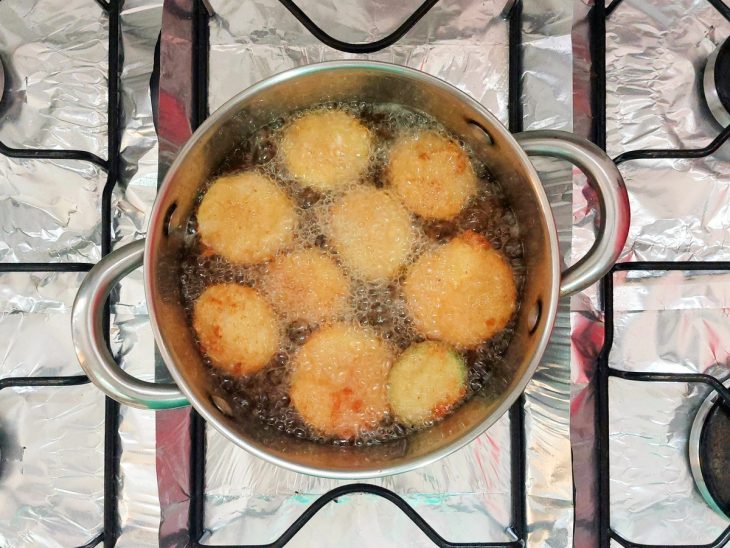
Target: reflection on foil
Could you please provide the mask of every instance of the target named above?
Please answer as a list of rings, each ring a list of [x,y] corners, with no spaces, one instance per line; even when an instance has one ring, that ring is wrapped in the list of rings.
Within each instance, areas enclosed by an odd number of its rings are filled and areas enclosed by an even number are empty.
[[[688,460],[688,439],[697,408],[708,394],[708,388],[698,383],[646,383],[613,378],[609,384],[611,508],[612,527],[625,538],[634,542],[658,544],[700,544],[712,542],[730,523],[707,505],[695,487]],[[623,273],[615,278],[614,318],[615,340],[609,360],[610,366],[619,370],[682,373],[703,372],[722,379],[729,374],[730,352],[730,273],[713,273],[653,272],[649,273]]]
[[[526,461],[528,484],[526,490],[527,497],[528,545],[571,546],[573,533],[573,489],[571,475],[571,452],[569,435],[570,359],[570,337],[569,300],[560,301],[552,336],[542,361],[525,391],[525,421],[527,457]],[[563,162],[545,159],[533,159],[550,202],[557,225],[562,257],[570,257],[571,217],[571,168]],[[531,87],[525,86],[529,102]],[[570,66],[566,61],[561,66]],[[569,110],[571,105],[563,105]]]
[[[506,530],[510,520],[510,463],[509,418],[505,416],[472,444],[449,457],[420,470],[367,482],[380,485],[402,495],[440,535],[452,542],[471,542],[486,539],[498,541],[514,540]],[[290,472],[250,455],[227,440],[212,428],[207,428],[205,535],[202,541],[207,544],[233,544],[264,543],[273,541],[321,494],[347,482],[319,478]],[[342,522],[329,524],[327,536],[334,541],[352,538],[366,539],[367,545],[378,546],[409,539],[414,525],[395,531],[385,526],[389,521],[405,524],[411,520],[394,520],[392,514],[401,513],[384,500],[362,503],[368,496],[343,498]],[[302,545],[312,545],[322,540],[322,531],[314,527],[308,527],[300,532]]]
[[[102,530],[103,513],[104,397],[93,385],[71,387],[5,389],[0,394],[0,545],[73,546],[87,543]],[[31,2],[0,2],[0,52],[5,66],[6,86],[0,112],[0,141],[17,148],[77,149],[107,156],[108,17],[94,0],[38,0]],[[96,262],[100,257],[101,197],[107,174],[84,161],[13,160],[0,155],[0,262]],[[157,184],[157,140],[152,122],[149,83],[155,43],[160,29],[161,0],[126,0],[121,17],[123,58],[122,89],[121,179],[113,194],[113,237],[118,245],[143,235]],[[0,275],[0,377],[76,375],[80,373],[70,337],[70,307],[83,274],[12,273]],[[154,413],[122,408],[119,432],[121,445],[119,489],[120,546],[158,545],[159,509],[156,486]],[[111,335],[116,356],[127,370],[142,377],[153,378],[154,352],[139,273],[124,280],[113,308]]]
[[[701,84],[705,63],[714,50],[730,33],[730,23],[709,3],[684,0],[668,3],[656,0],[651,2],[625,2],[607,19],[606,56],[607,90],[607,148],[612,157],[628,150],[653,148],[668,149],[705,147],[722,129],[711,116],[704,100]],[[730,169],[730,146],[726,143],[716,154],[703,159],[643,161],[631,161],[620,166],[628,188],[632,211],[631,229],[624,254],[624,260],[728,260],[730,249],[725,243],[730,229],[729,193]]]
[[[0,273],[0,339],[3,349],[0,359],[0,378],[31,376],[69,376],[83,374],[72,345],[70,319],[73,300],[83,277],[82,273]]]
[[[675,2],[625,0],[606,21],[607,148],[612,157],[629,150],[653,148],[702,148],[720,132],[704,104],[700,83],[706,58],[730,32],[730,25],[709,2],[682,0]],[[611,526],[628,540],[653,544],[696,544],[713,540],[723,527],[695,494],[686,455],[686,440],[696,404],[704,391],[699,386],[666,383],[652,384],[612,379],[610,385]],[[678,273],[616,273],[615,277],[615,330],[610,366],[637,371],[702,371],[719,374],[717,363],[727,363],[725,276],[685,276]],[[632,222],[623,260],[727,260],[725,241],[730,224],[727,208],[727,186],[730,179],[730,155],[727,144],[711,157],[694,160],[629,161],[621,165],[631,201]],[[604,331],[594,291],[573,298],[572,329],[573,333],[571,427],[576,489],[576,544],[590,546],[597,544],[597,497],[593,385],[596,358],[602,346]],[[588,45],[584,9],[577,10],[573,36],[577,72],[587,74]],[[586,129],[591,120],[588,80],[579,78],[574,82],[576,124]],[[594,237],[578,223],[573,231],[573,249],[588,249]]]
[[[157,187],[158,144],[153,121],[150,85],[155,45],[160,31],[162,10],[162,0],[125,0],[121,18],[124,59],[121,81],[123,116],[120,180],[114,190],[112,200],[112,228],[115,248],[144,236]],[[156,475],[156,437],[154,412],[121,406],[119,430],[121,450],[119,470],[119,502],[120,534],[117,547],[157,546],[160,514]],[[138,378],[154,381],[155,359],[154,338],[150,327],[140,269],[125,278],[119,285],[117,296],[112,309],[111,336],[116,359],[126,371]]]
[[[654,272],[650,273],[623,273],[615,276],[614,295],[614,339],[610,360],[611,366],[618,369],[678,373],[713,372],[707,369],[717,364],[730,364],[730,274],[718,272],[710,273]]]
[[[100,258],[100,236],[99,215],[102,189],[107,175],[95,165],[78,161],[13,159],[0,155],[0,235],[0,262],[94,262]]]
[[[58,547],[84,545],[97,535],[103,522],[104,397],[94,386],[88,384],[80,386],[7,389],[0,391],[0,494],[0,546],[38,546]]]
[[[27,0],[22,2],[6,1],[0,7],[0,51],[5,62],[6,94],[0,127],[0,141],[11,147],[70,149],[84,150],[105,158],[107,154],[107,121],[108,19],[99,5],[88,0]]]
[[[353,58],[365,58],[409,66],[437,76],[455,85],[482,103],[505,123],[507,118],[507,24],[500,16],[505,4],[504,0],[491,1],[478,4],[466,0],[438,3],[415,27],[393,46],[373,54],[359,56],[334,50],[320,43],[278,2],[260,0],[242,5],[234,0],[219,0],[211,2],[215,12],[210,25],[210,57],[209,102],[211,112],[237,92],[268,76],[297,66],[330,60]],[[351,0],[346,3],[300,2],[301,7],[312,19],[337,37],[355,41],[367,41],[387,34],[413,12],[418,3],[411,1],[388,7],[374,3]]]
[[[401,494],[438,532],[451,541],[512,540],[506,528],[510,521],[509,420],[506,416],[474,443],[452,456],[421,470],[375,481]],[[505,122],[507,118],[507,22],[499,17],[505,2],[474,3],[464,1],[440,3],[396,45],[366,57],[412,66],[445,79],[473,96]],[[206,466],[205,543],[271,542],[314,500],[339,482],[298,475],[268,464],[239,449],[209,427]],[[567,304],[563,304],[552,344],[528,391],[525,410],[528,457],[527,511],[530,543],[558,546],[572,545],[572,491],[570,449],[568,435],[569,367],[569,326]],[[318,42],[277,2],[262,0],[245,4],[224,0],[211,2],[215,11],[210,27],[210,55],[209,104],[211,112],[240,90],[269,75],[296,66],[319,61],[355,57],[329,49]],[[525,127],[553,127],[571,130],[572,97],[565,85],[571,78],[571,8],[561,1],[525,5]],[[353,495],[323,509],[294,539],[295,546],[324,542],[321,526],[326,523],[329,539],[357,538],[374,546],[395,540],[426,545],[425,537],[389,502],[369,496]],[[301,7],[321,26],[340,39],[368,41],[386,34],[412,12],[416,5],[383,6],[354,1],[345,4],[304,2]],[[188,485],[186,457],[182,461],[178,450],[157,455],[166,539],[185,537],[185,517],[180,512],[180,486]],[[540,164],[560,230],[561,250],[566,258],[571,257],[570,238],[572,192],[571,169],[563,164],[547,162]],[[179,34],[163,35],[163,39],[176,40],[175,47],[189,48]],[[177,92],[172,73],[160,88]],[[163,75],[167,73],[166,64],[174,62],[163,54]],[[174,430],[181,436],[186,430],[183,426]],[[185,104],[186,96],[180,93],[179,104]]]
[[[397,531],[407,542],[408,547],[421,548],[432,548],[434,544],[421,529],[390,503],[381,498],[363,494],[355,494],[339,498],[336,503],[328,504],[309,521],[287,546],[295,548],[307,548],[315,545],[322,548],[335,548],[343,545],[342,539],[354,539],[351,524],[355,521],[368,525],[368,534],[367,545],[378,546],[393,545],[392,532]],[[407,502],[422,512],[415,497],[406,497]],[[439,497],[433,497],[432,504],[444,504]],[[458,503],[459,495],[450,497],[452,505]],[[362,536],[357,539],[360,545],[366,545]],[[301,504],[298,513],[309,504]],[[297,517],[297,512],[290,516],[291,521]],[[429,516],[424,516],[430,522]]]

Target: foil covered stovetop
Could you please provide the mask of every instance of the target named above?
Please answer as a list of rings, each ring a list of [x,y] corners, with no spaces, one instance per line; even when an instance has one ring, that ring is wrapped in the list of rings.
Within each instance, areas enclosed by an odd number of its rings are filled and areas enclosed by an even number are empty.
[[[605,132],[599,132],[609,154],[617,160],[629,192],[632,210],[630,234],[610,287],[604,286],[602,310],[609,310],[605,318],[595,314],[597,300],[587,300],[573,314],[573,398],[571,422],[576,490],[576,541],[587,546],[611,542],[626,546],[630,542],[653,545],[725,545],[730,531],[730,521],[710,507],[698,492],[690,469],[688,441],[697,409],[711,390],[705,382],[657,382],[643,373],[695,374],[704,373],[721,380],[729,375],[728,289],[730,280],[727,267],[730,226],[727,195],[730,182],[730,146],[727,142],[712,154],[697,158],[681,158],[677,150],[700,150],[716,139],[724,129],[713,119],[705,101],[702,86],[705,64],[715,48],[730,36],[730,9],[716,2],[683,0],[639,2],[626,0],[608,8],[605,19]],[[634,150],[667,150],[662,159],[632,159]],[[608,337],[599,373],[594,365],[604,338],[603,319]]]
[[[525,433],[528,458],[525,484],[527,533],[512,531],[512,503],[511,466],[516,458],[510,438],[510,417],[506,415],[490,431],[462,451],[418,471],[367,482],[386,488],[403,498],[440,536],[451,542],[551,542],[569,546],[572,536],[572,490],[568,428],[568,315],[565,303],[554,338],[543,365],[526,393]],[[203,523],[201,541],[207,544],[264,544],[278,539],[300,514],[326,493],[348,482],[315,478],[289,472],[259,460],[229,442],[211,428],[205,430]],[[508,124],[509,30],[505,1],[477,5],[464,1],[456,3],[439,3],[397,44],[363,57],[411,66],[447,79],[483,103]],[[357,57],[322,45],[280,2],[245,3],[211,1],[208,108],[211,112],[238,91],[276,72],[311,62]],[[526,110],[524,126],[571,129],[572,108],[570,94],[561,93],[556,86],[571,79],[570,33],[573,13],[568,5],[547,5],[524,8],[525,65],[534,68],[524,76]],[[351,538],[373,546],[402,543],[428,546],[432,543],[420,529],[387,499],[354,493],[322,508],[293,539],[294,544],[335,543]],[[370,41],[391,31],[418,6],[413,2],[388,11],[371,4],[353,1],[352,5],[311,3],[301,4],[311,19],[338,38],[353,41]],[[190,503],[176,486],[189,483],[190,461],[171,457],[189,451],[182,437],[165,437],[166,475],[159,489],[171,493],[162,537],[179,538],[181,526],[186,527]],[[570,195],[571,170],[560,164],[544,162],[544,180],[558,216],[566,252],[570,245],[570,209],[565,197]],[[181,89],[179,74],[170,72],[168,80],[161,79],[162,93]],[[190,97],[177,95],[176,104],[186,104]],[[182,30],[169,43],[179,47]],[[170,124],[169,133],[174,135],[181,124]],[[175,24],[183,26],[189,19],[180,16]],[[329,532],[322,538],[323,525]]]
[[[104,452],[105,400],[90,384],[58,387],[11,386],[6,380],[0,387],[0,546],[67,546],[87,544],[117,518],[119,546],[186,545],[190,537],[190,441],[186,411],[154,413],[121,407],[118,477],[111,479],[118,495],[105,515]],[[70,338],[70,306],[84,272],[45,272],[40,266],[7,273],[1,266],[19,263],[95,263],[101,256],[104,171],[86,161],[15,159],[0,156],[0,379],[80,375]],[[524,398],[526,543],[531,546],[596,546],[600,539],[595,384],[596,359],[604,339],[603,305],[596,287],[562,304],[552,343]],[[107,159],[109,17],[95,0],[3,0],[0,4],[0,56],[5,67],[6,91],[0,103],[0,142],[15,148],[79,149]],[[612,156],[640,148],[701,148],[720,131],[703,105],[699,83],[705,58],[730,34],[730,24],[709,2],[684,0],[642,2],[625,0],[606,21],[606,147]],[[610,527],[625,539],[659,545],[710,542],[729,525],[696,491],[686,458],[689,427],[708,390],[693,384],[645,383],[612,378],[609,385]],[[120,16],[123,53],[120,179],[112,191],[112,238],[114,247],[143,236],[159,178],[191,129],[172,135],[168,118],[195,119],[190,64],[192,0],[125,0]],[[630,371],[707,372],[720,378],[728,375],[728,272],[631,272],[614,275],[612,368]],[[633,219],[623,261],[727,261],[727,187],[730,183],[730,153],[727,144],[711,157],[698,160],[645,160],[621,164],[631,199]],[[397,493],[449,542],[512,542],[512,507],[510,417],[506,416],[470,446],[423,470],[371,482]],[[504,1],[442,0],[396,44],[367,57],[411,66],[446,79],[482,103],[507,124],[510,74],[508,3]],[[208,427],[205,437],[201,543],[208,544],[263,544],[277,539],[321,494],[343,483],[290,473],[251,457]],[[523,4],[522,44],[523,129],[554,128],[588,134],[591,125],[590,46],[586,33],[588,6],[569,0],[542,0]],[[211,0],[210,4],[208,111],[261,78],[301,64],[359,56],[337,52],[318,41],[276,0]],[[432,541],[387,499],[353,493],[323,507],[290,542],[294,545],[432,545]],[[147,317],[140,271],[124,280],[112,303],[111,338],[115,354],[127,371],[149,380],[162,375]],[[537,162],[558,224],[562,256],[569,265],[591,246],[595,222],[582,176],[564,163]],[[417,2],[389,3],[355,0],[322,2],[300,0],[300,6],[314,22],[339,39],[364,43],[386,35],[419,6]],[[160,136],[155,133],[150,86],[155,46],[161,29]]]

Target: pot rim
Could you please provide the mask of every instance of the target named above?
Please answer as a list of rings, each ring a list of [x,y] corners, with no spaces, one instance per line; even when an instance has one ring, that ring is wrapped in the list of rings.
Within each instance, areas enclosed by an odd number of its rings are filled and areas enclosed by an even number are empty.
[[[537,200],[544,214],[552,271],[552,283],[542,307],[545,324],[529,365],[501,403],[481,422],[465,434],[433,452],[391,466],[353,470],[312,466],[296,463],[268,452],[250,443],[212,413],[207,405],[197,399],[177,369],[157,325],[157,308],[152,294],[153,268],[143,268],[144,285],[151,325],[162,358],[172,378],[196,411],[228,439],[259,458],[292,471],[325,478],[345,480],[357,480],[382,477],[410,471],[435,462],[468,445],[500,419],[521,395],[541,360],[551,335],[558,309],[560,273],[557,229],[548,199],[536,170],[517,141],[499,120],[484,106],[452,84],[419,70],[389,63],[364,60],[343,60],[304,65],[271,76],[254,84],[231,98],[205,120],[182,147],[163,179],[151,212],[144,254],[144,265],[150,265],[154,257],[154,242],[162,231],[156,230],[165,220],[165,212],[161,210],[164,196],[170,191],[171,182],[188,154],[204,134],[216,128],[221,121],[235,114],[239,104],[277,84],[316,72],[346,69],[385,71],[421,81],[455,95],[492,123],[490,130],[498,133],[511,144],[535,190]]]

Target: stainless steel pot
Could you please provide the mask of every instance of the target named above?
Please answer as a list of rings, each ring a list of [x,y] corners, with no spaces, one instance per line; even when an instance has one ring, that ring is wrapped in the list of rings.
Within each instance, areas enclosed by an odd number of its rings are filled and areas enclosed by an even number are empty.
[[[418,70],[368,61],[341,61],[304,66],[274,76],[247,89],[222,106],[195,132],[167,173],[152,211],[147,238],[107,254],[89,273],[78,291],[72,315],[74,343],[79,360],[88,377],[105,393],[121,403],[142,408],[163,409],[191,404],[209,423],[238,445],[263,459],[295,471],[334,478],[355,479],[400,473],[432,462],[464,446],[492,425],[514,403],[537,367],[549,339],[559,300],[596,282],[612,267],[626,240],[630,214],[627,194],[619,171],[601,149],[567,132],[539,131],[511,135],[490,111],[454,87]],[[496,372],[487,393],[477,395],[444,421],[405,440],[364,448],[327,446],[299,440],[265,428],[257,419],[243,425],[233,421],[214,402],[199,353],[181,305],[179,282],[180,253],[185,229],[198,188],[244,136],[266,123],[293,110],[328,101],[394,102],[430,114],[459,136],[484,160],[504,189],[514,209],[523,234],[527,271],[515,336],[506,354],[506,367]],[[104,341],[102,328],[103,306],[111,289],[123,276],[143,264],[148,309],[157,344],[175,384],[154,384],[133,378],[116,364]],[[548,200],[528,155],[542,155],[566,159],[587,173],[599,199],[600,223],[594,247],[576,264],[561,274],[556,229]]]

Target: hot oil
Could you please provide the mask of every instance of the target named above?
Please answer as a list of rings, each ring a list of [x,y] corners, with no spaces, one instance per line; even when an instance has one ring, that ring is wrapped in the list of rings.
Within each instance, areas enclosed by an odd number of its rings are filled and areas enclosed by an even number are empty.
[[[338,262],[350,281],[349,307],[337,320],[358,324],[386,341],[395,356],[412,344],[424,340],[414,327],[407,311],[402,289],[404,270],[391,281],[370,282],[349,271],[342,263],[327,236],[326,218],[333,201],[348,189],[324,194],[299,184],[289,177],[278,152],[279,143],[287,124],[309,111],[293,113],[290,119],[278,119],[260,129],[232,152],[220,166],[215,175],[220,176],[248,170],[257,170],[276,181],[295,203],[299,221],[294,249],[315,247]],[[280,348],[270,363],[257,373],[243,378],[235,378],[225,374],[206,359],[216,402],[222,411],[241,421],[248,421],[253,416],[270,428],[300,438],[340,445],[371,445],[408,436],[413,429],[400,424],[387,414],[380,423],[362,430],[358,435],[344,439],[325,437],[310,427],[300,418],[289,397],[290,361],[298,349],[318,326],[300,320],[279,318]],[[519,293],[524,277],[523,249],[515,216],[507,205],[501,188],[491,177],[486,167],[471,155],[473,168],[479,179],[479,191],[455,219],[448,221],[426,221],[414,215],[413,226],[417,237],[408,261],[409,265],[426,250],[432,249],[468,229],[481,234],[511,263]],[[369,169],[357,184],[388,189],[385,178],[388,149],[398,136],[419,129],[427,129],[447,134],[446,130],[431,118],[395,105],[373,105],[359,102],[355,103],[319,105],[316,109],[341,109],[357,117],[370,129],[374,142]],[[224,283],[244,284],[262,292],[262,281],[268,273],[269,264],[243,266],[230,263],[222,257],[210,254],[200,243],[194,213],[189,223],[187,248],[181,266],[182,297],[191,322],[195,301],[209,285]],[[477,392],[488,392],[495,387],[494,374],[504,366],[503,356],[513,334],[513,324],[476,348],[460,352],[469,369],[464,402]],[[201,186],[197,204],[201,201],[214,178]]]

